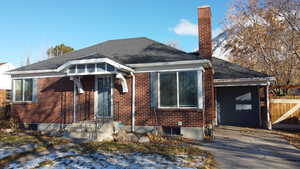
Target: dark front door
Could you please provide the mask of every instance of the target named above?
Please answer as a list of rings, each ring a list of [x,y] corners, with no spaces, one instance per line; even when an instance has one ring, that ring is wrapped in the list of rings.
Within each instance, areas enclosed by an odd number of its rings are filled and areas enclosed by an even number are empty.
[[[217,102],[218,124],[225,125],[241,126],[248,127],[259,127],[259,98],[258,91],[257,87],[218,87],[216,91],[217,93]]]
[[[97,105],[96,112],[96,118],[100,118],[104,117],[107,118],[112,116],[111,109],[112,99],[111,95],[112,83],[112,78],[110,77],[100,77],[98,78],[97,79],[96,85],[97,87],[97,92],[96,101]]]

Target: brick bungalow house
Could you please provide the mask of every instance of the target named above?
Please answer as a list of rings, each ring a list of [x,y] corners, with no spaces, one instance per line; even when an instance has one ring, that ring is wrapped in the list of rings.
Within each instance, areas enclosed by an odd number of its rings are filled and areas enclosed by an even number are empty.
[[[39,129],[45,129],[51,124],[51,128],[82,121],[112,120],[120,121],[135,131],[150,130],[157,126],[162,127],[165,132],[179,133],[185,137],[199,139],[203,138],[204,128],[213,124],[222,123],[222,120],[218,120],[222,113],[216,110],[221,103],[227,91],[233,92],[237,91],[238,95],[243,94],[242,88],[246,91],[246,95],[241,97],[241,102],[237,108],[241,111],[256,107],[255,111],[259,111],[260,123],[263,115],[267,117],[267,111],[262,113],[259,102],[255,102],[253,107],[250,103],[241,104],[254,97],[260,100],[259,90],[266,91],[270,78],[266,75],[246,69],[230,63],[212,57],[211,22],[211,11],[209,6],[198,7],[199,37],[199,53],[187,53],[146,38],[138,38],[111,40],[69,53],[61,57],[52,58],[16,69],[10,72],[13,79],[13,91],[12,114],[25,124],[34,125]],[[220,93],[221,98],[213,93]],[[230,115],[231,110],[226,108]],[[237,88],[232,86],[244,86]]]

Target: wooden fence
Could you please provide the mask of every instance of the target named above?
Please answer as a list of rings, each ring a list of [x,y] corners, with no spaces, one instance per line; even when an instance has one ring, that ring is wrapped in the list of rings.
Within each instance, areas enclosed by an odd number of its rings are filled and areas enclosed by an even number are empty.
[[[4,119],[8,116],[9,112],[9,106],[10,92],[6,90],[0,90],[0,119]]]
[[[272,96],[270,99],[270,115],[272,123],[273,124],[279,123],[294,124],[300,124],[300,96]]]

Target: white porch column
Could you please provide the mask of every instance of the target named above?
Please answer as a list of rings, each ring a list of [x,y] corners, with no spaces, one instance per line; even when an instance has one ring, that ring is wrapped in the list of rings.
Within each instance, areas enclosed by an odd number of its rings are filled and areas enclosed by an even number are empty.
[[[269,89],[270,83],[269,81],[266,87],[266,100],[267,104],[266,102],[267,106],[267,128],[270,130],[272,130],[272,123],[270,117],[270,110],[269,112],[270,107],[269,94]]]

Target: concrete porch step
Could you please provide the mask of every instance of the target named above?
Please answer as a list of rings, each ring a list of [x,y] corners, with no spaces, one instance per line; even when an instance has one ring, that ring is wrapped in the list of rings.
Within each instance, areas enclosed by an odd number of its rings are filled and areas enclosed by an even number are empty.
[[[124,125],[122,123],[118,122],[112,122],[114,121],[104,123],[100,122],[96,123],[95,121],[87,121],[85,122],[80,122],[71,124],[67,126],[64,130],[64,136],[67,137],[75,139],[82,139],[91,140],[104,141],[113,140],[114,138],[113,139],[114,134],[120,130]]]
[[[97,138],[97,132],[65,132],[64,135],[66,137],[78,139],[81,139],[94,140]]]

